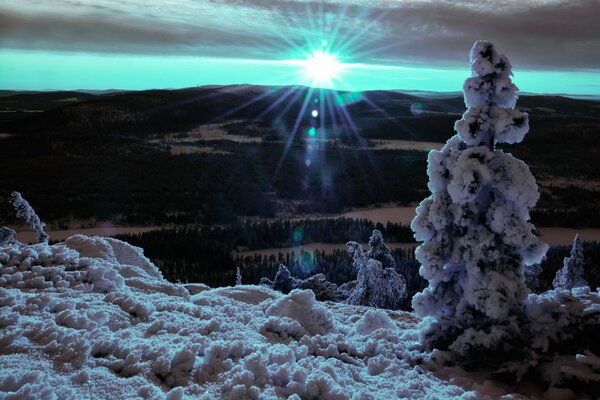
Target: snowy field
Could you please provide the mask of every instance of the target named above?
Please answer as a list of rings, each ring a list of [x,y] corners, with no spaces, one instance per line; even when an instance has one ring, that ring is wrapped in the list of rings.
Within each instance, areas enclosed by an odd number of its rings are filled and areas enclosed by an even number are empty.
[[[140,250],[116,239],[76,235],[54,246],[14,244],[0,248],[1,275],[0,280],[0,370],[0,399],[123,399],[128,398],[161,399],[202,398],[255,399],[285,398],[296,399],[366,399],[389,398],[466,399],[497,398],[509,390],[501,385],[453,369],[451,381],[443,378],[449,371],[432,371],[424,360],[425,354],[420,352],[417,326],[420,320],[411,313],[316,301],[312,292],[295,290],[287,296],[260,286],[246,286],[212,289],[200,284],[179,285],[167,282]]]

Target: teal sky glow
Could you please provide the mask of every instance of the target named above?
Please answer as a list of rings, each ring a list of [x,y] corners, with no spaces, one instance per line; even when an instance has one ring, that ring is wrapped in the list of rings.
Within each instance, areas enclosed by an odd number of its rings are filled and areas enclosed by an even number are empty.
[[[64,90],[88,89],[93,90],[115,89],[136,90],[155,88],[178,88],[208,85],[247,84],[270,85],[280,85],[311,84],[304,73],[303,60],[264,60],[142,55],[104,54],[1,49],[0,54],[0,89],[39,90],[59,89]],[[382,89],[401,89],[445,92],[450,91],[460,91],[462,83],[469,73],[467,68],[438,68],[404,67],[362,64],[344,64],[338,79],[333,80],[331,86],[336,89],[360,91]],[[515,80],[521,91],[535,93],[556,93],[590,95],[599,95],[599,87],[589,83],[600,82],[600,74],[596,71],[534,71],[516,69]]]

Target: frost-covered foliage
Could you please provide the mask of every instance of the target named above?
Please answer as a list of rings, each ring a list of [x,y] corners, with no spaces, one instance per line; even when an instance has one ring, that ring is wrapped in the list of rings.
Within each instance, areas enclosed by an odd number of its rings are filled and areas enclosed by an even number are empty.
[[[379,261],[384,269],[389,268],[395,268],[396,264],[395,260],[390,249],[384,242],[381,232],[378,230],[373,230],[373,231],[368,244],[369,245],[369,249],[366,254],[366,257]]]
[[[348,242],[347,247],[353,258],[353,264],[357,271],[357,281],[347,300],[348,304],[363,305],[388,309],[399,309],[406,294],[406,283],[403,277],[394,270],[395,261],[389,249],[384,243],[381,234],[378,230],[374,230],[369,242],[369,251],[365,254],[358,242]]]
[[[12,228],[2,226],[1,228],[0,226],[0,246],[13,244],[17,242],[15,230],[11,229]]]
[[[319,303],[310,290],[293,290],[288,296],[264,287],[246,285],[212,290],[200,284],[175,284],[165,281],[156,267],[136,248],[115,239],[75,236],[60,244],[2,245],[0,251],[0,399],[189,399],[326,399],[401,398],[478,399],[482,395],[468,389],[479,390],[474,379],[463,387],[443,380],[414,363],[420,357],[417,333],[414,329],[415,318],[409,313],[367,309],[338,303]],[[192,296],[186,288],[198,293]]]
[[[600,353],[600,339],[597,334],[600,330],[600,291],[591,291],[587,285],[570,290],[553,290],[540,294],[530,294],[524,303],[524,320],[521,324],[521,336],[524,343],[524,357],[506,364],[506,369],[518,376],[534,368],[550,386],[558,386],[570,383],[574,386],[596,382],[596,386],[586,386],[590,391],[600,393],[600,364],[596,364]]]
[[[22,196],[19,192],[14,192],[11,194],[10,201],[11,205],[15,208],[17,217],[31,226],[31,228],[35,230],[36,234],[36,243],[47,242],[49,236],[45,233],[44,228],[45,224],[39,218],[31,206]]]
[[[357,280],[353,280],[345,283],[339,286],[338,287],[336,291],[336,296],[342,301],[343,301],[347,300],[355,289],[357,284]]]
[[[237,286],[242,285],[242,277],[241,275],[240,268],[239,265],[236,269],[236,281],[235,285]]]
[[[541,274],[542,270],[541,264],[537,264],[529,265],[531,266],[526,266],[524,271],[525,279],[525,283],[528,289],[532,292],[536,291],[540,285],[539,275]]]
[[[423,338],[429,348],[466,350],[477,347],[477,340],[484,340],[483,346],[501,343],[502,338],[511,336],[516,328],[521,304],[528,294],[524,276],[524,266],[540,262],[548,247],[533,234],[534,227],[529,220],[529,208],[535,205],[539,197],[537,185],[526,164],[495,147],[495,143],[519,143],[528,129],[528,115],[513,109],[517,99],[517,88],[511,81],[511,65],[506,57],[497,53],[491,42],[479,41],[474,44],[469,58],[473,76],[464,82],[464,97],[468,110],[454,126],[458,134],[449,139],[441,151],[430,151],[428,158],[429,189],[433,193],[418,206],[416,216],[411,225],[417,240],[425,242],[416,250],[416,256],[421,264],[420,274],[429,281],[429,286],[422,292],[414,296],[412,304],[418,315],[430,317],[428,326],[424,327]],[[470,347],[457,346],[452,343],[468,343],[467,336],[474,344]]]
[[[565,258],[563,264],[563,268],[557,271],[556,277],[553,281],[553,287],[556,289],[565,289],[569,290],[578,287],[586,286],[587,283],[584,277],[584,263],[585,263],[582,244],[578,234],[576,234],[573,243],[570,256]]]

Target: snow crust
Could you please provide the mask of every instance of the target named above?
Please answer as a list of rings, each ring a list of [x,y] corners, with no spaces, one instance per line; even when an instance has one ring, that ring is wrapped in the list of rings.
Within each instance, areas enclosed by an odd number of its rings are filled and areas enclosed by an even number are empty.
[[[417,362],[424,356],[418,349],[418,335],[414,328],[415,319],[411,314],[336,303],[317,302],[312,291],[295,289],[286,295],[266,287],[243,285],[227,288],[211,289],[201,286],[168,283],[140,249],[114,239],[78,235],[56,245],[11,243],[0,247],[0,399],[101,399],[134,398],[152,399],[221,398],[236,399],[307,398],[334,399],[405,398],[474,399],[482,396],[438,378]]]

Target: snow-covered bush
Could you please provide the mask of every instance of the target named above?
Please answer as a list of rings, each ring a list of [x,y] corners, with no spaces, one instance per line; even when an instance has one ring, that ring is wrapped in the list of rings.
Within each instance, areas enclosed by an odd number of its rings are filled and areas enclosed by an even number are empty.
[[[40,219],[31,206],[22,196],[19,192],[12,192],[10,200],[11,205],[15,208],[17,217],[30,225],[36,231],[36,243],[47,242],[48,240],[48,236],[43,229],[45,225]]]
[[[563,266],[557,273],[555,278],[553,281],[553,287],[556,289],[565,289],[569,290],[578,287],[586,286],[587,284],[584,277],[584,260],[582,244],[578,234],[575,235],[570,255],[571,256],[564,259]]]
[[[458,134],[450,138],[440,151],[430,151],[428,158],[429,189],[433,193],[418,206],[417,215],[411,225],[417,240],[425,242],[416,249],[416,256],[421,264],[420,274],[429,281],[429,286],[413,298],[413,307],[420,316],[429,317],[422,333],[427,348],[445,349],[452,348],[463,354],[475,349],[499,346],[518,329],[517,317],[521,312],[521,304],[528,294],[524,276],[524,266],[540,262],[548,247],[534,235],[534,227],[529,220],[529,208],[535,205],[539,197],[537,185],[526,164],[494,146],[498,143],[519,143],[528,130],[528,115],[513,109],[517,99],[517,88],[511,81],[511,65],[506,57],[497,53],[492,43],[478,40],[470,52],[470,63],[473,76],[466,80],[463,88],[465,103],[468,109],[454,127]],[[471,343],[467,346],[452,345],[456,343]]]
[[[314,294],[316,299],[320,301],[339,301],[340,299],[337,291],[338,287],[335,283],[329,282],[324,274],[319,273],[303,280],[298,284],[298,288],[306,290],[307,289],[311,290]]]
[[[335,283],[329,282],[324,274],[319,273],[302,280],[294,277],[285,265],[280,264],[278,271],[273,281],[265,277],[261,278],[260,284],[281,292],[285,294],[289,293],[295,289],[311,290],[314,294],[317,300],[322,301],[341,301],[349,296],[341,296]]]
[[[0,246],[6,245],[10,245],[16,242],[16,234],[14,230],[10,228],[2,226],[1,228],[0,226]]]
[[[353,264],[357,271],[357,283],[347,299],[348,304],[362,305],[390,309],[399,309],[406,294],[406,284],[404,278],[394,270],[395,262],[388,247],[384,243],[381,234],[378,230],[374,230],[369,242],[369,251],[364,253],[359,243],[349,241],[346,246],[353,257]]]

